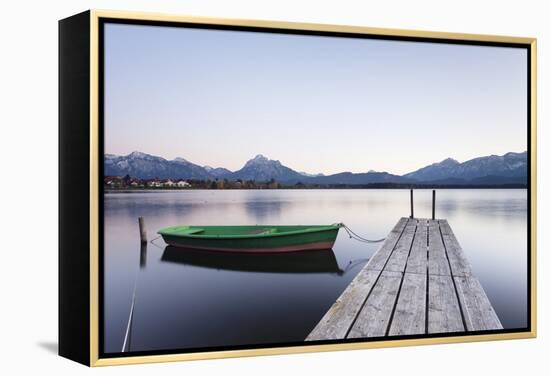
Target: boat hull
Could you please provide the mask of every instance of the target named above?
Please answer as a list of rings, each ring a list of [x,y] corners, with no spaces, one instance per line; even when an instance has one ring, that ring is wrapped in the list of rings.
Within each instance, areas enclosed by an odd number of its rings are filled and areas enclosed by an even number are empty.
[[[280,253],[331,249],[335,242],[339,228],[336,226],[318,226],[318,228],[303,227],[308,230],[299,230],[284,232],[285,228],[278,226],[276,232],[272,232],[247,235],[234,235],[202,236],[199,234],[192,234],[170,233],[170,231],[159,231],[165,242],[170,246],[187,248],[198,250],[225,252],[252,253]],[[268,228],[271,226],[261,226],[261,228]],[[292,230],[298,226],[293,226]]]

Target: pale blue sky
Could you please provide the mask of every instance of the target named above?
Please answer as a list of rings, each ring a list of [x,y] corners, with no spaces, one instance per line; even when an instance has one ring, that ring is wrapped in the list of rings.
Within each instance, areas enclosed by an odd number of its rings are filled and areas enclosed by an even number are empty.
[[[525,49],[326,37],[115,24],[105,24],[105,153],[126,154],[136,150],[168,158],[182,157],[200,165],[238,169],[250,158],[261,153],[299,171],[331,173],[346,171],[365,172],[371,169],[402,174],[449,157],[462,161],[479,156],[526,150],[527,146],[527,55]]]

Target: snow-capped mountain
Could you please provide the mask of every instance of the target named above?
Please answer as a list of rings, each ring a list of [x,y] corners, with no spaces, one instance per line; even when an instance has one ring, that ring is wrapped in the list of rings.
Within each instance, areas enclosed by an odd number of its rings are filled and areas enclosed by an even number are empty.
[[[301,171],[298,173],[306,177],[319,177],[326,176],[322,173],[318,173],[314,174]]]
[[[366,173],[358,173],[346,172],[325,176],[313,177],[306,180],[305,182],[315,184],[321,184],[319,185],[328,184],[337,185],[341,184],[350,185],[363,185],[375,183],[413,183],[414,180],[384,172],[370,171]]]
[[[133,152],[125,156],[118,156],[106,154],[104,160],[104,176],[120,176],[129,175],[136,178],[145,179],[159,178],[160,179],[208,179],[212,177],[205,169],[182,158],[177,158],[173,160],[167,160],[161,157],[155,156],[140,152]]]
[[[375,183],[455,185],[488,185],[527,184],[527,152],[519,153],[508,153],[501,156],[494,155],[476,158],[462,163],[450,158],[443,160],[402,176],[371,170],[366,173],[345,172],[329,175],[317,174],[315,175],[296,171],[277,160],[272,160],[260,154],[248,161],[240,170],[233,172],[223,167],[213,168],[209,166],[200,166],[182,158],[170,160],[139,152],[134,152],[126,156],[104,155],[104,175],[109,176],[122,176],[127,175],[142,179],[186,179],[209,180],[221,179],[236,180],[252,180],[259,182],[275,181],[290,184],[299,183],[325,185],[363,185]]]
[[[450,158],[448,158],[438,163],[435,163],[410,173],[404,175],[404,177],[410,178],[421,181],[434,181],[450,179],[455,179],[470,180],[491,177],[521,178],[527,176],[527,152],[519,153],[510,152],[501,156],[493,155],[475,158],[462,163]]]
[[[259,181],[268,181],[272,179],[281,182],[299,180],[305,177],[303,175],[292,169],[281,164],[281,162],[277,160],[272,160],[260,154],[248,161],[247,161],[243,168],[230,175],[232,179],[252,180]]]

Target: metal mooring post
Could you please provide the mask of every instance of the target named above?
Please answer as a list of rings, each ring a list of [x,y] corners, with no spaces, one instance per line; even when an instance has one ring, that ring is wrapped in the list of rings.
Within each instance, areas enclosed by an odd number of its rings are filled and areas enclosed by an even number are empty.
[[[410,192],[410,218],[414,218],[414,203],[413,190],[411,187]]]
[[[436,195],[436,189],[432,190],[432,220],[435,220],[435,213]]]

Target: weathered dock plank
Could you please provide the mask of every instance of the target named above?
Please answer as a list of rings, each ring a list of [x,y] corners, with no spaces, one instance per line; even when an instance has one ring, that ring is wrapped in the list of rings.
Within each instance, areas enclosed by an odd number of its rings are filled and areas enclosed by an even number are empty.
[[[385,336],[386,334],[390,319],[397,297],[398,292],[402,277],[402,273],[398,272],[383,271],[380,275],[378,280],[371,292],[352,327],[347,338],[355,338],[378,337]]]
[[[465,330],[462,318],[461,310],[454,286],[452,277],[445,275],[430,275],[428,282],[428,310],[427,314],[428,318],[427,332],[430,334],[437,333],[462,332]]]
[[[446,219],[438,220],[444,245],[446,249],[451,271],[453,276],[470,276],[472,272],[470,264],[466,257],[453,232]]]
[[[412,273],[427,274],[427,256],[428,252],[427,243],[427,238],[428,224],[426,219],[419,219],[418,222],[416,232],[410,253],[406,265],[406,273]]]
[[[380,248],[370,259],[366,266],[362,269],[327,312],[305,340],[335,339],[344,338],[350,329],[366,299],[400,238],[410,218],[403,217],[399,220],[385,240]]]
[[[427,277],[426,273],[422,274],[410,273],[405,273],[402,284],[393,318],[391,324],[389,335],[401,335],[424,334],[426,331],[426,295]]]
[[[406,261],[406,268],[394,313],[390,326],[389,335],[399,335],[424,334],[426,329],[426,311],[425,307],[426,303],[427,269],[427,219],[420,219],[417,223],[416,231],[408,257]]]
[[[471,276],[467,277],[457,276],[454,279],[459,300],[463,309],[464,319],[468,331],[493,330],[503,328],[499,319],[484,291],[478,279]]]
[[[384,271],[400,272],[404,272],[415,235],[418,220],[414,219],[410,219],[407,224],[394,250],[389,258],[385,267],[384,266]]]
[[[312,331],[307,338],[307,340],[318,340],[339,339],[344,338],[355,319],[365,300],[376,281],[381,271],[363,269],[354,279],[331,307]]]
[[[451,228],[445,219],[435,220],[401,218],[386,239],[382,246],[374,255],[323,317],[306,339],[308,341],[333,339],[378,337],[402,335],[412,335],[502,329],[501,323],[478,279],[473,276],[471,267]]]
[[[428,229],[429,237],[429,250],[428,273],[431,275],[445,275],[450,276],[451,272],[440,230],[438,221],[430,220],[428,221],[429,231]]]
[[[365,267],[368,270],[376,270],[381,271],[385,266],[387,261],[394,249],[398,241],[401,238],[403,231],[409,220],[409,218],[402,217],[398,222],[390,233],[386,238],[382,246],[370,259],[368,263]]]

